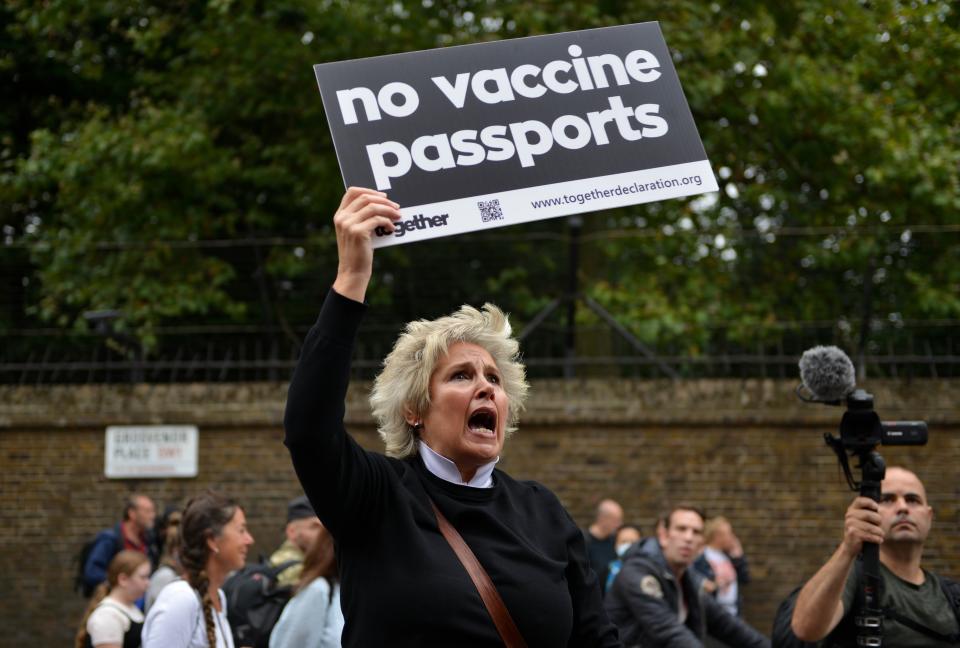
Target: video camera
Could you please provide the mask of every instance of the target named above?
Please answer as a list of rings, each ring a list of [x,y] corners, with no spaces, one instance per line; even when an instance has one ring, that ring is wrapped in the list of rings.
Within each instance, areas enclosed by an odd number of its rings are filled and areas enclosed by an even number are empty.
[[[838,348],[821,346],[805,351],[799,363],[802,384],[797,388],[797,396],[805,402],[814,402],[837,406],[845,403],[847,408],[841,420],[839,438],[825,432],[824,440],[837,456],[850,489],[879,503],[881,495],[881,483],[885,476],[885,462],[875,448],[880,445],[925,445],[929,437],[925,421],[904,421],[882,422],[874,409],[874,400],[871,394],[855,386],[853,365],[848,356]],[[876,543],[865,542],[861,552],[863,563],[860,604],[854,618],[858,628],[857,646],[880,648],[883,644],[883,613],[880,600],[879,547]],[[849,456],[857,456],[861,473],[860,481],[854,480],[849,463]]]

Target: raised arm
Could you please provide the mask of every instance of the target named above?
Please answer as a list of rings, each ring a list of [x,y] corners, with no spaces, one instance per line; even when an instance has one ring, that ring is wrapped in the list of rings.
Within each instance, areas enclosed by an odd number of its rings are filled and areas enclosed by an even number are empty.
[[[734,566],[739,586],[750,583],[750,576],[748,562],[740,540],[731,529],[729,543],[724,549]]]
[[[286,435],[284,441],[290,451],[293,464],[304,490],[324,524],[338,537],[347,511],[358,510],[379,485],[376,481],[377,472],[372,459],[347,435],[343,425],[344,401],[349,383],[350,365],[354,341],[365,308],[362,303],[372,272],[372,238],[378,226],[392,232],[393,224],[400,216],[397,206],[382,193],[364,189],[351,188],[346,193],[334,218],[337,236],[339,262],[337,278],[323,305],[317,322],[306,337],[289,389],[284,421]]]
[[[877,503],[866,497],[857,497],[847,509],[843,540],[832,556],[804,586],[799,594],[791,623],[794,634],[803,641],[819,641],[830,633],[845,615],[842,597],[847,579],[864,542],[883,543],[883,534]]]
[[[399,205],[388,199],[384,193],[363,188],[350,187],[345,193],[334,219],[338,251],[338,272],[333,288],[338,294],[358,302],[363,302],[372,273],[373,251],[372,242],[376,228],[381,227],[388,232],[394,232],[394,222],[400,219]]]

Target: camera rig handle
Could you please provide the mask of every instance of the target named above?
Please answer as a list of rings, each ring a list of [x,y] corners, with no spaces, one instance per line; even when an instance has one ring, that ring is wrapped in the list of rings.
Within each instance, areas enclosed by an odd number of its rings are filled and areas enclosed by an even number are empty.
[[[880,600],[881,582],[880,578],[879,545],[871,542],[864,542],[861,551],[863,566],[862,578],[860,586],[861,604],[855,617],[858,633],[857,641],[859,646],[878,647],[882,646],[883,627],[883,613]],[[859,487],[860,496],[870,498],[879,503],[881,495],[881,483],[885,475],[885,462],[879,453],[871,450],[858,455],[862,477]]]
[[[857,629],[857,646],[880,648],[883,644],[883,614],[880,598],[879,544],[864,541],[861,551],[861,556],[863,567],[859,595],[859,600],[854,619]],[[834,451],[838,458],[848,484],[853,491],[859,491],[860,496],[869,498],[879,503],[881,495],[881,483],[885,475],[885,462],[881,455],[870,447],[854,447],[850,452],[858,458],[859,463],[856,467],[860,469],[862,478],[859,482],[854,479],[849,462],[847,448],[842,439],[828,433],[824,435],[825,443]]]

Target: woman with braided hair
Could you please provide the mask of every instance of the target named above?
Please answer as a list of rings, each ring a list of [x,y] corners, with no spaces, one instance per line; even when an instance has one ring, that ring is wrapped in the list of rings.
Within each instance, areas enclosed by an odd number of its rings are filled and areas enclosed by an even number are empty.
[[[110,562],[107,569],[107,580],[99,585],[92,596],[75,639],[75,648],[136,648],[141,645],[140,632],[144,618],[135,603],[146,592],[150,571],[149,558],[141,552],[125,550],[118,553]]]
[[[221,587],[230,572],[241,568],[245,563],[248,550],[254,541],[247,529],[244,510],[233,501],[217,493],[208,492],[191,500],[184,511],[181,521],[181,538],[180,561],[184,571],[184,580],[176,581],[164,587],[148,614],[142,631],[143,648],[234,648],[230,627],[227,619],[226,600]]]

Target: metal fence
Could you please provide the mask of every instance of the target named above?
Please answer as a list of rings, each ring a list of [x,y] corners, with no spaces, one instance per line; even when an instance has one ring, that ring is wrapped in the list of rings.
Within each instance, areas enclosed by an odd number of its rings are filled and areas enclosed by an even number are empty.
[[[8,332],[0,354],[0,384],[49,384],[285,381],[290,378],[300,347],[291,335],[302,340],[309,328],[300,326],[283,332],[278,328],[247,326],[202,326],[160,329],[158,347],[147,355],[107,335],[40,329]],[[713,330],[709,343],[695,352],[674,345],[657,348],[646,346],[613,321],[572,327],[552,317],[520,332],[524,360],[531,378],[572,377],[697,378],[796,378],[798,357],[804,350],[818,344],[834,344],[850,350],[849,334],[832,323],[816,323],[765,332],[754,345],[731,342],[723,329]],[[869,342],[863,354],[850,353],[861,377],[960,377],[960,336],[954,322],[901,326],[895,331],[883,331]],[[365,325],[357,342],[353,365],[355,378],[372,378],[390,349],[402,324]]]

